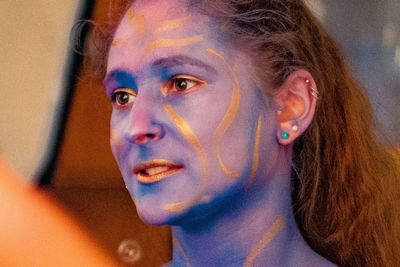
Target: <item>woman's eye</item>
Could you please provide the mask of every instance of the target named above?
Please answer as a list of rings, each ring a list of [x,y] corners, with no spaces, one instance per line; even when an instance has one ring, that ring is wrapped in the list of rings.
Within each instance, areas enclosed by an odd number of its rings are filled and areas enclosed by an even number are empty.
[[[179,75],[170,79],[163,87],[163,93],[183,93],[192,89],[194,89],[202,86],[207,83],[206,82],[200,79],[187,75]]]
[[[189,89],[196,85],[196,82],[193,81],[188,79],[182,78],[176,78],[178,79],[174,79],[174,86],[175,90],[179,92],[182,91]]]
[[[130,89],[118,89],[112,94],[111,99],[112,103],[114,108],[119,109],[123,108],[130,104],[134,102],[136,96],[136,92]]]

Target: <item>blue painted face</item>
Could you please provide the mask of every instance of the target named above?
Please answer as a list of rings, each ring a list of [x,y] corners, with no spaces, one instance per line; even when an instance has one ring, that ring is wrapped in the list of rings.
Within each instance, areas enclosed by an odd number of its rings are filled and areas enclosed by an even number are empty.
[[[198,215],[205,216],[214,212],[218,204],[249,188],[268,173],[267,168],[276,149],[275,133],[276,116],[251,78],[249,58],[244,52],[234,48],[220,38],[219,28],[206,16],[187,11],[182,1],[174,0],[134,4],[123,18],[116,32],[109,54],[105,89],[113,104],[111,123],[111,147],[127,187],[135,201],[139,215],[145,221],[152,224],[178,224],[189,217],[193,219]]]

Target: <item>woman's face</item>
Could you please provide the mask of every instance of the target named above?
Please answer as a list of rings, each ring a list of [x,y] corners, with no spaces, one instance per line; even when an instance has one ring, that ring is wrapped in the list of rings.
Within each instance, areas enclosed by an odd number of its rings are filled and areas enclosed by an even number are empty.
[[[140,1],[131,6],[123,18],[117,30],[109,53],[105,89],[113,104],[111,123],[111,147],[127,187],[137,206],[138,213],[143,220],[152,224],[177,224],[181,221],[214,214],[224,201],[233,199],[236,194],[254,185],[257,180],[267,176],[267,167],[272,164],[277,145],[275,138],[276,116],[251,78],[250,61],[244,52],[232,47],[222,38],[220,28],[207,16],[188,11],[183,1],[174,0],[170,1]]]

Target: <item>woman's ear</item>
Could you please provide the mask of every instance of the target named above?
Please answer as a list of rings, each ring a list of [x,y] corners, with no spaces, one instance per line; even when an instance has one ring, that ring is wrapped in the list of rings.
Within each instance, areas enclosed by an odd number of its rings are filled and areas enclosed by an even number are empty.
[[[278,114],[279,122],[277,135],[279,143],[285,145],[290,144],[305,131],[310,124],[314,115],[316,104],[318,97],[318,91],[314,80],[310,73],[304,69],[300,69],[290,75],[279,89],[275,97],[278,108]]]

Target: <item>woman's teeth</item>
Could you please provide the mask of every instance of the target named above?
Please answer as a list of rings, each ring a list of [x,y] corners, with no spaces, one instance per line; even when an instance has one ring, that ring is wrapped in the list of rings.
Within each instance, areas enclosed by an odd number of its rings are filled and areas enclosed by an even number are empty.
[[[137,175],[138,182],[144,184],[149,184],[153,183],[158,182],[170,176],[183,170],[184,166],[176,164],[170,161],[162,159],[157,159],[149,161],[140,163],[133,168],[133,173]]]
[[[170,169],[169,167],[163,166],[156,166],[158,167],[154,167],[146,169],[144,171],[146,174],[151,176],[156,174],[161,173]]]

